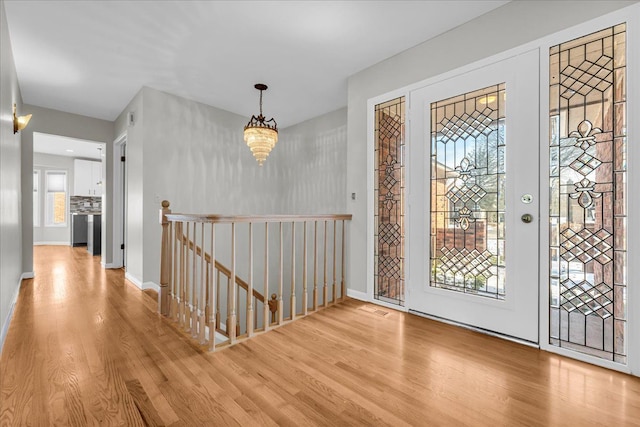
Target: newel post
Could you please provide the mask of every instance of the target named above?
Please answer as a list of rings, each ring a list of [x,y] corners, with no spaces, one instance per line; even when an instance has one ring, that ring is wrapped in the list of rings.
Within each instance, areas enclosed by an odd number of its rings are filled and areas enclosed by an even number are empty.
[[[159,313],[165,316],[169,316],[170,302],[169,286],[171,262],[170,237],[169,222],[166,215],[171,213],[169,200],[162,200],[162,209],[160,209],[160,223],[162,227],[160,272],[160,289],[158,295],[158,309]]]
[[[276,314],[278,311],[279,301],[278,303],[278,298],[277,294],[273,293],[270,300],[268,300],[268,306],[269,310],[271,313],[271,324],[275,323],[276,321]]]

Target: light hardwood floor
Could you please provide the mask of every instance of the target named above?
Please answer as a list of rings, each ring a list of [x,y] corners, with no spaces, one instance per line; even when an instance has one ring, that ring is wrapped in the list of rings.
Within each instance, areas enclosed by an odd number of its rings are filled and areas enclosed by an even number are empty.
[[[89,256],[83,248],[35,247],[36,279],[24,281],[0,361],[0,424],[49,426],[120,425],[250,426],[259,425],[414,425],[533,426],[640,425],[640,379],[592,366],[524,346],[392,310],[384,316],[366,310],[370,305],[351,299],[233,347],[210,354],[195,346],[170,322],[157,316],[155,300],[125,281],[121,270],[102,270],[98,258]]]

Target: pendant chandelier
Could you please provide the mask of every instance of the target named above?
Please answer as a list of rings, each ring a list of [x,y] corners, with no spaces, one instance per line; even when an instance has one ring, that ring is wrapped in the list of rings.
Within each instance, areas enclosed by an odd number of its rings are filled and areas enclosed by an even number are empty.
[[[265,84],[256,84],[254,87],[260,91],[260,112],[258,116],[253,115],[248,123],[244,128],[244,139],[260,166],[262,165],[277,142],[278,138],[277,122],[272,118],[266,121],[262,111],[262,92],[268,88]]]

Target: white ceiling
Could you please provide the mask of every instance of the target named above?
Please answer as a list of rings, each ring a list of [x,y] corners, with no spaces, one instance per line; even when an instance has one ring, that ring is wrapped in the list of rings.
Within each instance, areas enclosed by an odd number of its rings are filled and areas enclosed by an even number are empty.
[[[281,128],[347,106],[347,77],[357,72],[500,6],[508,1],[124,1],[5,0],[5,6],[18,77],[24,102],[36,105],[113,121],[141,87],[146,86],[179,95],[249,117],[258,112],[258,93],[252,86],[259,81],[270,86],[264,97],[264,115],[276,118]]]
[[[95,142],[60,136],[34,132],[33,135],[33,151],[37,153],[43,153],[78,158],[102,160],[104,151],[104,144]]]

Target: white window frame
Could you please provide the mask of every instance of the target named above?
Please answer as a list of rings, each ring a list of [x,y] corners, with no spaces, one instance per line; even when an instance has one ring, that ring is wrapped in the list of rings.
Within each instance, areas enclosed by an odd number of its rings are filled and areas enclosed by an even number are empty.
[[[33,172],[34,175],[33,180],[33,227],[41,227],[41,204],[40,202],[42,197],[41,194],[41,179],[42,171],[39,169],[34,169]]]
[[[68,172],[65,170],[46,170],[44,173],[44,184],[45,188],[44,197],[44,226],[47,227],[54,228],[67,227],[68,226],[69,208],[69,193]],[[55,224],[49,222],[50,215],[54,215],[51,211],[52,207],[48,201],[49,187],[48,175],[64,175],[65,210],[65,219],[64,223]]]
[[[540,48],[540,118],[549,117],[549,49],[553,46],[626,22],[626,76],[627,154],[627,186],[626,190],[627,216],[627,328],[625,334],[627,345],[627,360],[626,364],[606,360],[583,353],[549,344],[549,283],[545,275],[541,273],[540,293],[540,349],[596,365],[640,376],[640,340],[637,333],[640,328],[640,292],[633,286],[640,274],[633,262],[640,250],[640,242],[630,237],[638,234],[638,221],[632,221],[640,216],[640,205],[633,195],[638,193],[640,186],[640,176],[637,172],[640,155],[632,141],[635,141],[638,127],[633,118],[637,116],[637,106],[640,99],[640,85],[635,77],[640,66],[640,57],[637,53],[637,39],[640,26],[640,6],[636,4],[613,12],[548,36],[538,41]],[[541,119],[540,124],[541,145],[540,170],[540,212],[549,212],[548,166],[549,162],[548,138],[549,132],[549,120]],[[549,228],[547,222],[541,228],[539,265],[542,273],[549,272]]]

